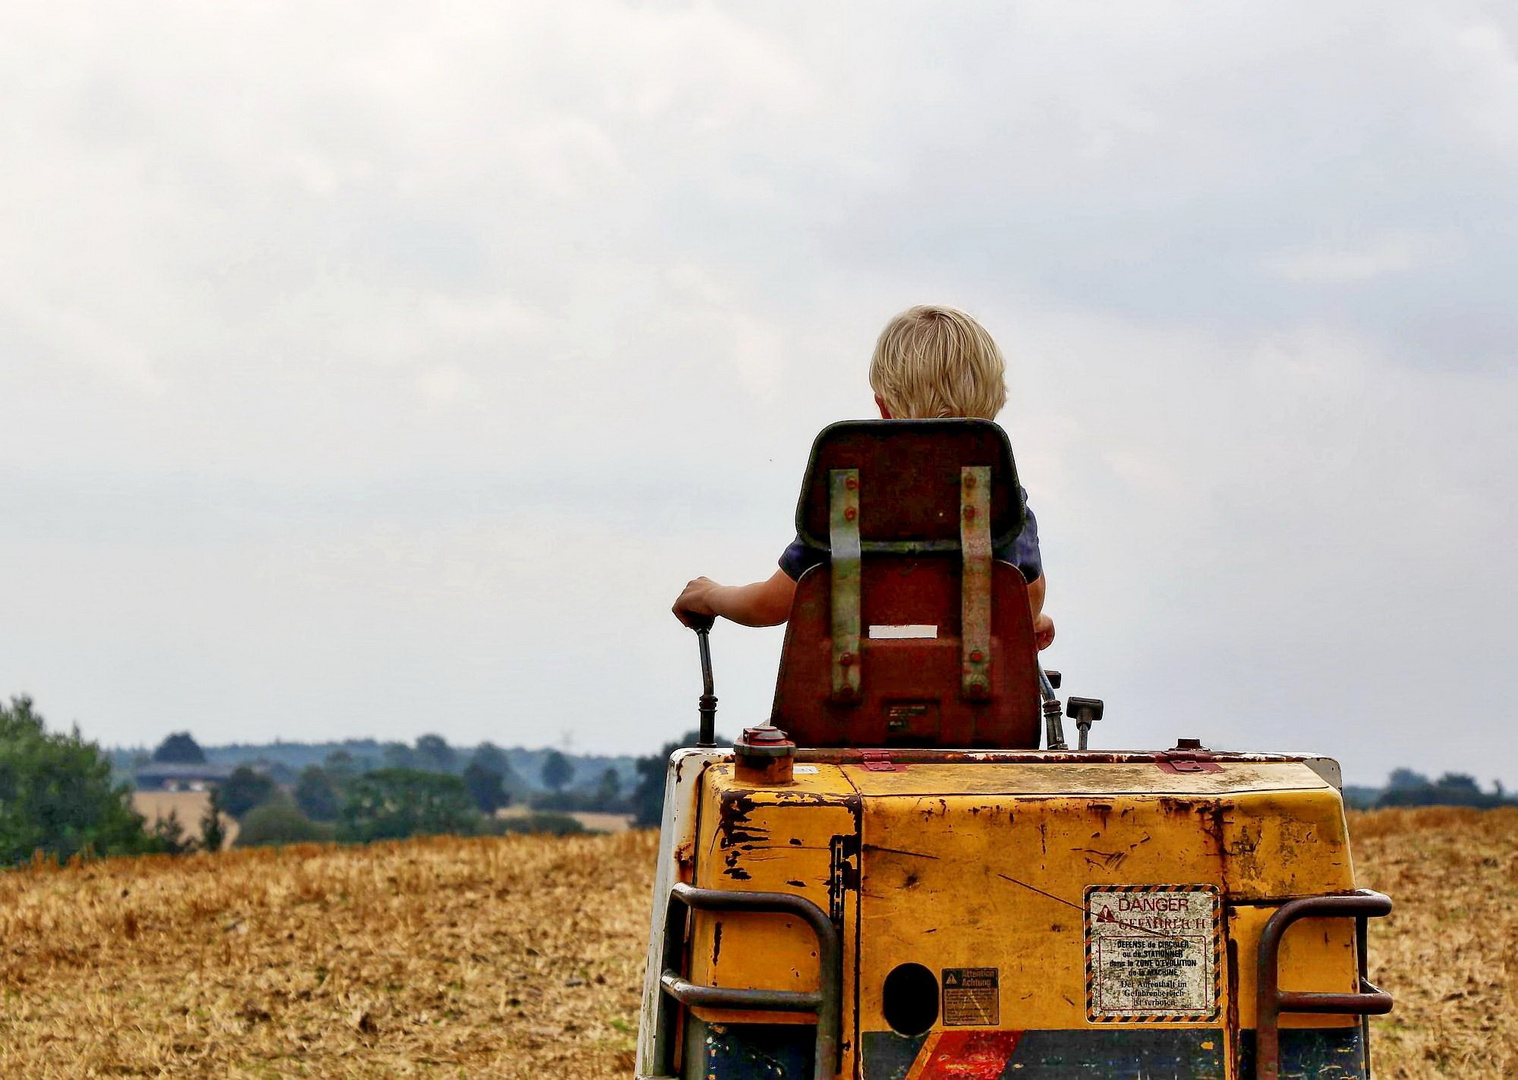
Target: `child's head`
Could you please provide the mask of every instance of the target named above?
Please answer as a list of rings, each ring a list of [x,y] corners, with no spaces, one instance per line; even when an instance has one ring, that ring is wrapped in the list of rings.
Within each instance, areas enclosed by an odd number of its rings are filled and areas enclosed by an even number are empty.
[[[969,315],[954,308],[921,304],[900,313],[887,324],[878,339],[871,362],[869,381],[885,413],[898,420],[949,417],[976,417],[994,419],[1006,401],[1004,357],[987,331]]]

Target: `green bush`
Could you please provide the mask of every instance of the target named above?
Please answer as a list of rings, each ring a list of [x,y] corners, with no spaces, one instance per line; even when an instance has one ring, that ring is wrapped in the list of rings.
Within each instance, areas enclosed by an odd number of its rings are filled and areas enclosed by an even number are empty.
[[[222,808],[226,813],[240,821],[253,809],[271,800],[277,794],[277,785],[270,777],[245,765],[237,767],[219,789],[219,797]]]
[[[306,767],[299,776],[293,793],[296,804],[312,821],[329,822],[336,821],[342,809],[338,788],[330,774],[320,766],[312,765]]]
[[[287,844],[331,841],[335,839],[335,825],[310,820],[292,803],[282,798],[257,806],[246,813],[234,843],[234,847],[279,846]]]
[[[400,839],[416,835],[455,834],[471,835],[478,832],[481,819],[464,780],[458,776],[424,772],[410,769],[382,769],[356,778],[347,785],[346,800],[338,826],[338,838],[346,842],[363,842],[387,839]]]
[[[110,763],[95,744],[84,741],[77,730],[68,735],[47,733],[42,716],[33,711],[30,697],[12,697],[9,707],[0,703],[0,866],[26,862],[38,851],[61,861],[81,852],[102,855],[127,854],[169,850],[165,839],[148,835],[142,820],[130,807],[130,791],[126,786],[113,784]]]

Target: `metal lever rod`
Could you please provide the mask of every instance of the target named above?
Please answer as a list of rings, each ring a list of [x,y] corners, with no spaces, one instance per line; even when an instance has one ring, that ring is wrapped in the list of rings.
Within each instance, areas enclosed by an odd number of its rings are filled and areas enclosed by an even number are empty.
[[[1039,684],[1046,729],[1046,749],[1062,751],[1069,749],[1064,737],[1062,722],[1062,709],[1049,677],[1039,664],[1038,669]]]
[[[687,615],[688,624],[697,633],[703,683],[703,692],[699,699],[698,708],[700,717],[698,747],[715,747],[715,717],[717,698],[714,693],[714,684],[709,642],[709,634],[715,622],[715,616]]]

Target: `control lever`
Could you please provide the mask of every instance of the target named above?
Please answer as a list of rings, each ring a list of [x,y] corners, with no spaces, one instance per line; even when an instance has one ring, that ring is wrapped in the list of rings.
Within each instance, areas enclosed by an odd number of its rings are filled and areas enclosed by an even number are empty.
[[[714,693],[714,685],[709,643],[709,634],[715,622],[715,616],[687,613],[684,620],[697,633],[703,682],[703,692],[700,697],[698,706],[700,719],[698,747],[715,747],[715,717],[717,698]]]
[[[1104,706],[1102,699],[1087,698],[1071,696],[1066,704],[1066,714],[1076,721],[1079,732],[1079,750],[1084,751],[1088,749],[1088,736],[1092,724],[1102,718]]]
[[[1039,686],[1046,731],[1045,737],[1046,749],[1056,751],[1069,750],[1063,732],[1060,702],[1054,692],[1054,687],[1059,676],[1057,672],[1053,673],[1054,679],[1039,666],[1038,670]]]

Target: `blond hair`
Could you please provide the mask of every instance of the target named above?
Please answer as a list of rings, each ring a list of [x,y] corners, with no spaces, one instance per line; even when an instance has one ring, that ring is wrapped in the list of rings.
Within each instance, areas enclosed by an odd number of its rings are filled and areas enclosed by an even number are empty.
[[[992,337],[976,320],[962,311],[944,306],[917,305],[890,319],[877,340],[868,376],[871,386],[893,418],[980,417],[993,420],[1006,402],[1004,358]]]

